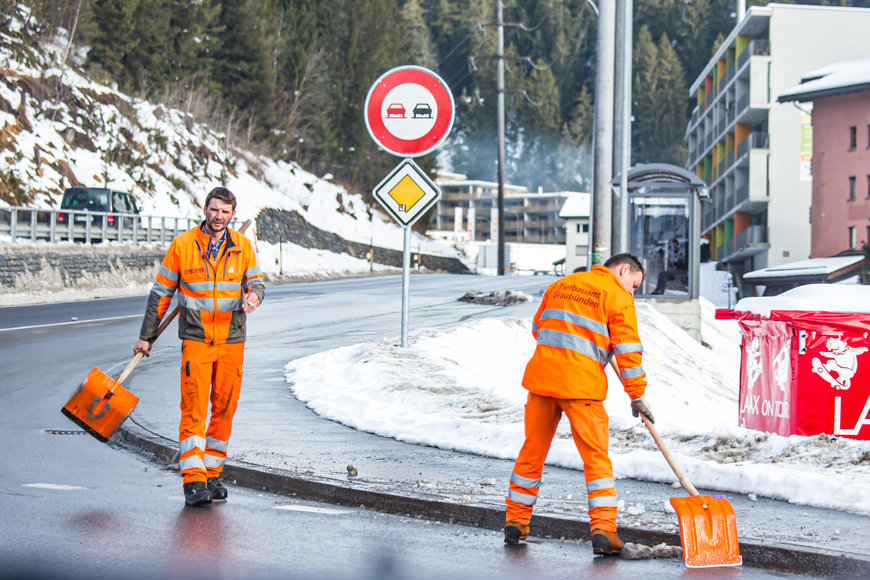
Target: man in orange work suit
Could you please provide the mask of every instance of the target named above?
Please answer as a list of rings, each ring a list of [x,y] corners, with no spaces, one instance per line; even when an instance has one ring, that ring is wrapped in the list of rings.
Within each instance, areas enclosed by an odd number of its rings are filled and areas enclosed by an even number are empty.
[[[159,324],[176,292],[179,309],[178,331],[182,344],[181,388],[181,417],[179,429],[180,467],[186,504],[196,507],[227,498],[227,490],[219,478],[227,453],[227,448],[241,387],[246,333],[246,316],[260,305],[264,297],[263,277],[252,245],[244,235],[227,227],[235,215],[236,197],[227,188],[217,187],[207,195],[205,203],[205,220],[199,225],[181,234],[173,240],[165,256],[151,291],[140,333],[133,352],[149,355]],[[210,402],[211,414],[205,426]]]
[[[602,265],[594,265],[590,271],[567,275],[549,286],[535,315],[532,330],[537,342],[536,349],[525,370],[522,384],[529,392],[525,410],[525,441],[520,451],[510,478],[504,530],[506,544],[516,544],[529,534],[529,524],[540,486],[543,466],[562,414],[569,418],[573,438],[583,460],[594,554],[618,556],[624,544],[617,535],[617,497],[608,450],[608,416],[603,405],[607,390],[605,367],[615,354],[624,388],[630,398],[634,417],[640,412],[653,422],[653,416],[644,398],[646,379],[641,363],[642,347],[638,334],[633,294],[643,281],[645,270],[636,256],[624,252],[613,256]]]

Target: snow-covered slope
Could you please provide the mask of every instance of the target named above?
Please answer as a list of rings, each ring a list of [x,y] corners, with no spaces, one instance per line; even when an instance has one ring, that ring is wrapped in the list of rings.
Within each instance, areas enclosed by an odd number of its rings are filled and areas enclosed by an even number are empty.
[[[35,47],[21,32],[20,22],[13,21],[11,33],[0,35],[0,146],[0,174],[6,199],[25,206],[57,208],[64,188],[76,184],[133,191],[144,214],[163,216],[199,217],[206,194],[217,185],[226,186],[238,196],[238,218],[255,218],[263,208],[298,211],[310,224],[349,240],[394,249],[403,248],[402,229],[380,211],[367,206],[362,197],[304,170],[295,163],[271,159],[232,147],[224,134],[213,130],[182,111],[134,98],[87,78],[75,63],[82,60],[73,54],[67,63],[62,61],[66,43],[63,32],[49,44]],[[438,242],[415,234],[412,246],[430,254],[456,256],[456,250]],[[11,204],[0,199],[0,208]]]

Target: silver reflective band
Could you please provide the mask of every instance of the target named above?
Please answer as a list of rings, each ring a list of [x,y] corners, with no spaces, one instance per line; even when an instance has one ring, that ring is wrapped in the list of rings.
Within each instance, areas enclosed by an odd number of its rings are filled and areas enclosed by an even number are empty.
[[[248,279],[252,278],[261,274],[261,270],[259,266],[257,265],[251,268],[250,268],[245,272],[244,276],[247,280]]]
[[[587,492],[597,491],[598,490],[608,488],[615,488],[615,482],[613,478],[602,478],[600,479],[594,480],[587,483],[586,486]]]
[[[205,454],[204,459],[204,464],[206,468],[215,468],[222,467],[225,462],[225,458],[221,457],[217,457],[209,454]]]
[[[603,365],[607,364],[612,356],[612,352],[599,347],[591,341],[569,333],[550,330],[540,330],[537,335],[537,344],[542,345],[565,348],[576,352],[598,362]]]
[[[205,450],[206,440],[200,437],[196,436],[190,436],[179,443],[180,455],[198,447],[203,450]]]
[[[615,354],[624,354],[634,352],[643,352],[643,347],[641,343],[625,343],[621,344],[613,344],[613,350]]]
[[[181,471],[189,469],[205,469],[205,465],[203,461],[200,457],[194,455],[179,462],[179,467]]]
[[[178,283],[179,277],[179,273],[172,271],[165,267],[166,266],[161,265],[159,269],[159,273],[168,279]]]
[[[629,368],[621,369],[620,372],[622,378],[634,378],[645,374],[644,369],[643,371],[642,365],[638,367]]]
[[[513,490],[509,490],[509,498],[514,501],[525,505],[532,506],[536,503],[537,498],[538,497],[520,493]]]
[[[173,287],[169,287],[164,285],[159,282],[155,282],[152,287],[151,293],[155,294],[159,296],[172,296],[176,289]]]
[[[217,451],[226,452],[227,450],[228,442],[207,436],[206,441],[206,447]]]
[[[237,292],[241,290],[241,284],[237,282],[219,282],[217,286],[217,291],[235,291]]]
[[[585,328],[603,336],[609,337],[609,330],[606,325],[586,317],[566,311],[558,309],[548,309],[543,312],[540,319],[554,319],[563,320],[572,324]]]
[[[541,478],[533,479],[524,477],[512,472],[510,477],[510,481],[517,485],[530,488],[539,488],[541,483]]]
[[[616,496],[605,496],[601,497],[589,498],[588,505],[590,509],[598,507],[617,507],[618,503],[618,500]]]
[[[236,310],[242,310],[242,302],[241,298],[223,298],[218,300],[218,310],[224,312],[228,312]]]
[[[214,286],[214,282],[202,282],[194,283],[190,282],[182,281],[181,286],[186,289],[190,290],[194,292],[204,292],[212,290]]]

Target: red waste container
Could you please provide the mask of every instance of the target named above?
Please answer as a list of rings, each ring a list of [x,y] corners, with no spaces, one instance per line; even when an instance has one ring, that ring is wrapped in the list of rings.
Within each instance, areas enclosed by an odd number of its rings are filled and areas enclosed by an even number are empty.
[[[813,435],[824,434],[855,439],[870,440],[870,307],[870,286],[856,286],[838,290],[836,285],[812,285],[798,288],[775,297],[742,299],[733,310],[718,309],[715,317],[736,319],[742,330],[739,402],[739,424],[744,427],[785,435]]]

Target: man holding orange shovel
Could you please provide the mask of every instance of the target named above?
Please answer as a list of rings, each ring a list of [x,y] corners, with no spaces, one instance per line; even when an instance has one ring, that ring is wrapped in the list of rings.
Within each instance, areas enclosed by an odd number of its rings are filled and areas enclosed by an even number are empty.
[[[608,449],[608,417],[603,404],[608,389],[604,367],[616,356],[624,388],[630,398],[634,417],[641,413],[652,422],[653,416],[643,396],[647,382],[641,363],[642,347],[638,334],[633,294],[643,280],[645,271],[637,257],[625,253],[612,256],[604,265],[594,265],[591,271],[569,274],[549,286],[534,317],[532,330],[537,342],[536,349],[526,368],[522,383],[529,393],[525,409],[525,439],[510,477],[504,532],[506,544],[516,544],[527,536],[533,507],[537,499],[545,460],[563,412],[569,419],[573,438],[582,458],[587,491],[593,552],[599,555],[619,555],[624,544],[617,535],[617,496]]]
[[[263,279],[252,244],[244,235],[227,227],[235,215],[236,197],[227,188],[217,187],[208,194],[205,203],[205,221],[180,235],[170,244],[150,294],[139,337],[133,352],[149,356],[161,319],[167,311],[173,295],[177,293],[179,312],[178,330],[182,345],[181,390],[181,417],[179,429],[180,467],[186,504],[194,507],[227,498],[227,489],[221,483],[219,477],[223,467],[242,380],[247,315],[257,308],[264,298]],[[206,423],[210,402],[211,414]]]

